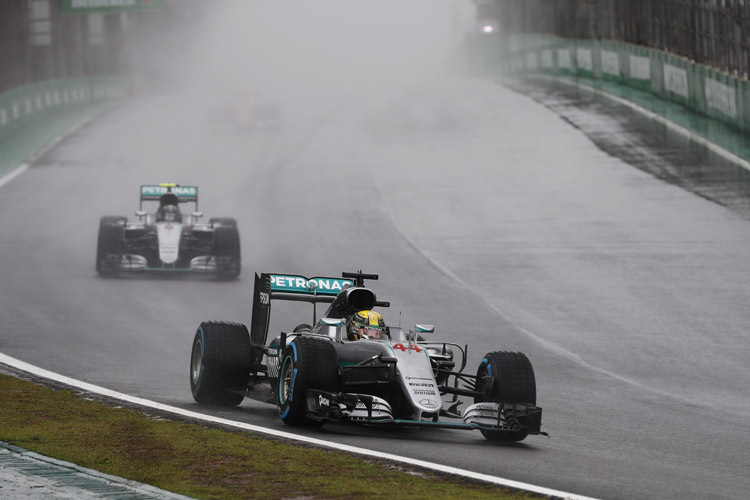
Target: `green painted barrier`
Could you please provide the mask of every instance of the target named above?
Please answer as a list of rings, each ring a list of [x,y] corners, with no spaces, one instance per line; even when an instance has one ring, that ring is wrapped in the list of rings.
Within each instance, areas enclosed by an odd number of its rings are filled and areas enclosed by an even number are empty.
[[[111,77],[97,77],[95,78],[63,79],[45,81],[22,86],[0,94],[0,134],[4,127],[11,126],[19,120],[54,109],[91,104],[125,97],[127,90],[122,80]]]
[[[126,97],[129,91],[125,80],[112,77],[94,77],[92,78],[60,79],[39,82],[22,86],[0,94],[0,178],[7,173],[36,155],[57,137],[102,109],[102,107]]]
[[[566,39],[550,35],[526,34],[501,37],[489,37],[477,42],[482,54],[481,63],[484,71],[492,74],[513,75],[528,73],[541,73],[588,78],[626,85],[645,90],[745,132],[750,132],[750,82],[745,80],[693,62],[673,54],[613,40],[586,40]]]

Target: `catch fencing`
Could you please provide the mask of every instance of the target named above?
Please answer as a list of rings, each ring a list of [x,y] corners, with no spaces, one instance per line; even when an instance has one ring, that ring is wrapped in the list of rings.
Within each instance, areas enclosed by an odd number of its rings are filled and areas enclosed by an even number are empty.
[[[29,83],[64,78],[74,78],[89,75],[118,74],[120,58],[117,43],[121,29],[117,19],[64,14],[60,12],[58,1],[41,0],[0,0],[0,93]]]
[[[747,79],[750,72],[750,0],[479,0],[479,17],[496,20],[501,34],[530,33],[556,35],[565,38],[595,40],[614,40],[651,48],[683,57],[695,63],[711,67],[732,75]]]
[[[148,46],[152,40],[156,45],[165,38],[159,35],[173,25],[183,22],[179,12],[191,12],[196,9],[181,8],[187,6],[187,0],[171,1],[165,8],[152,10],[91,11],[73,12],[64,9],[62,0],[0,0],[0,93],[29,84],[53,80],[108,76],[128,78],[138,71],[139,62],[143,55],[158,49],[158,45]]]

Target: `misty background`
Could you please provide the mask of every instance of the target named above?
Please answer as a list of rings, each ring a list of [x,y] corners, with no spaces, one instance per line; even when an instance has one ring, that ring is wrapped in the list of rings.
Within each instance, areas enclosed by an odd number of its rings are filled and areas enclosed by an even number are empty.
[[[312,2],[266,0],[252,1],[221,0],[214,2],[175,1],[168,9],[177,15],[163,25],[133,26],[126,36],[126,62],[139,93],[156,89],[188,93],[192,99],[201,94],[204,101],[215,101],[253,91],[265,98],[276,100],[287,110],[322,103],[343,102],[357,97],[370,102],[425,82],[446,78],[464,71],[465,41],[476,29],[476,9],[472,0],[393,0],[369,1],[323,0]]]

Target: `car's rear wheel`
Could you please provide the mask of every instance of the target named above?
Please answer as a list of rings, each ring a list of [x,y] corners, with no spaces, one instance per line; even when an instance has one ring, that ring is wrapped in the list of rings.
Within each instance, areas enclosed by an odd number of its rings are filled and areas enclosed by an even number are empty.
[[[121,260],[123,236],[124,227],[127,222],[127,218],[122,216],[103,216],[100,220],[99,230],[97,242],[96,262],[95,266],[97,273],[104,277],[116,277],[119,273]]]
[[[302,335],[295,338],[284,350],[280,366],[277,395],[277,407],[279,416],[286,424],[294,426],[318,423],[305,417],[307,389],[317,389],[327,391],[335,391],[337,387],[338,373],[338,358],[334,347],[329,340]]]
[[[225,322],[202,322],[196,333],[192,345],[190,365],[190,384],[193,397],[198,403],[232,406],[239,405],[244,398],[243,392],[248,386],[251,356],[251,345],[248,331],[245,325]]]
[[[241,274],[241,257],[239,232],[236,227],[224,226],[219,225],[214,230],[214,250],[217,261],[217,276],[221,279],[235,279]]]
[[[475,403],[482,402],[536,404],[536,387],[533,367],[525,354],[518,352],[495,351],[487,354],[480,363],[477,373],[477,389],[483,395],[475,397]],[[523,440],[528,434],[528,429],[520,429],[516,431],[496,431],[480,430],[487,440],[502,442],[514,442]]]

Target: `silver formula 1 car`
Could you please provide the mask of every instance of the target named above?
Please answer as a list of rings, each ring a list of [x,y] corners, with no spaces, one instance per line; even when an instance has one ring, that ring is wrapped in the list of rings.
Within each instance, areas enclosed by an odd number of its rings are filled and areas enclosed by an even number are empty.
[[[203,215],[198,209],[198,188],[194,186],[180,186],[176,184],[141,185],[139,210],[135,214],[139,219],[131,222],[125,216],[105,216],[100,219],[95,270],[103,277],[114,277],[123,272],[166,271],[215,273],[221,279],[232,279],[238,277],[241,271],[240,239],[236,221],[232,218],[211,218],[207,223],[199,223],[198,219]],[[180,204],[194,202],[194,210],[190,213],[183,213],[180,209]],[[144,211],[144,202],[159,202],[155,212]]]
[[[386,327],[382,338],[350,341],[347,332],[347,319],[360,311],[390,305],[376,300],[376,295],[363,283],[378,276],[359,273],[343,273],[343,278],[306,278],[301,276],[274,274],[256,274],[251,329],[249,334],[245,325],[225,322],[202,322],[193,340],[190,368],[190,385],[194,399],[201,404],[238,405],[246,397],[275,404],[280,418],[288,425],[322,424],[327,422],[478,430],[489,440],[503,442],[521,441],[531,434],[546,434],[540,430],[542,409],[536,406],[536,386],[532,365],[523,353],[497,351],[485,354],[474,374],[464,373],[468,347],[445,341],[423,340],[423,336],[434,332],[431,325],[416,325],[407,332],[396,326]],[[313,323],[299,325],[266,344],[272,303],[278,300],[313,302]],[[330,303],[327,312],[317,321],[314,303]],[[460,397],[468,398],[472,401],[463,411]]]

